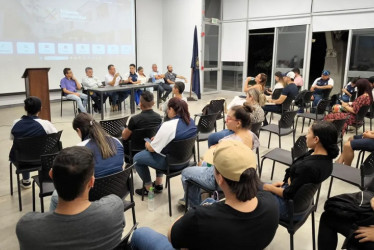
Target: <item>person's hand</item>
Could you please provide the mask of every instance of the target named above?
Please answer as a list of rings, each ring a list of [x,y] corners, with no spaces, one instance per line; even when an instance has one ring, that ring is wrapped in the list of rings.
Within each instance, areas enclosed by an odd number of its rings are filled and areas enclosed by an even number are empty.
[[[271,103],[274,101],[271,99],[269,99],[268,102]]]
[[[72,76],[72,80],[76,82],[77,80],[75,76]]]
[[[151,140],[152,142],[154,139],[154,137],[152,137]]]
[[[73,94],[79,97],[81,95],[79,93],[75,93]]]
[[[374,197],[373,197],[370,202],[372,208],[374,211]]]
[[[358,234],[354,237],[357,239],[361,239],[359,241],[360,243],[369,242],[374,242],[374,225],[371,225],[367,227],[360,227],[354,232]]]
[[[114,77],[118,77],[119,75],[118,71],[114,76]]]
[[[163,78],[165,78],[165,74],[160,74],[159,76]]]
[[[271,189],[272,184],[264,184],[263,186],[263,190],[268,191],[272,190]]]
[[[285,183],[281,182],[276,182],[271,184],[276,187],[280,187]]]
[[[365,131],[363,134],[363,138],[370,138],[370,132],[369,131]]]

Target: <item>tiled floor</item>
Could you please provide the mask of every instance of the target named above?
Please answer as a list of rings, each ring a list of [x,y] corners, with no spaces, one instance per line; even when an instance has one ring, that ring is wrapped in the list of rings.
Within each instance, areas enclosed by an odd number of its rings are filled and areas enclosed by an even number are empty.
[[[10,196],[9,185],[9,169],[8,154],[12,143],[9,139],[9,132],[14,119],[18,118],[25,113],[22,106],[17,106],[8,108],[0,108],[0,117],[2,117],[0,124],[0,139],[1,145],[0,164],[1,168],[0,183],[0,249],[15,249],[19,248],[15,232],[15,226],[20,217],[26,213],[32,211],[32,196],[31,189],[26,190],[22,190],[23,212],[18,212],[18,198],[16,184],[14,183],[15,192],[13,196]],[[168,214],[168,207],[167,192],[156,195],[155,202],[155,211],[150,213],[147,209],[147,203],[146,199],[142,202],[140,197],[135,196],[136,208],[136,215],[140,226],[147,226],[152,228],[161,233],[165,234],[174,220],[183,214],[183,209],[177,205],[177,200],[183,196],[183,190],[179,176],[171,179],[172,192],[171,197],[172,201],[173,217],[170,218]],[[63,110],[63,118],[60,117],[60,102],[51,103],[52,121],[58,130],[63,130],[62,137],[62,142],[64,147],[76,145],[79,141],[79,138],[72,128],[71,123],[73,119],[72,105],[69,103],[64,103]],[[312,249],[311,232],[311,222],[309,218],[295,235],[295,249]],[[229,101],[234,97],[233,93],[225,92],[217,94],[204,95],[201,100],[194,102],[189,102],[189,106],[191,115],[200,112],[204,105],[211,99],[218,97],[224,97]],[[285,228],[279,227],[274,239],[267,249],[289,249],[289,236]],[[352,186],[339,181],[335,179],[333,187],[332,195],[349,192],[354,192],[359,190]],[[327,180],[322,186],[318,209],[316,215],[316,235],[318,231],[319,218],[326,198],[329,180]],[[261,144],[260,151],[260,155],[264,154],[267,150],[268,133],[262,132],[260,140]],[[274,180],[282,180],[284,174],[285,166],[276,164],[274,176]],[[267,160],[263,172],[262,181],[270,181],[271,161]],[[289,150],[292,145],[292,136],[282,137],[282,147]],[[117,112],[106,115],[106,118],[111,118],[129,115],[129,109],[121,114]],[[127,225],[125,231],[129,229],[132,223],[131,212],[127,212],[126,217]],[[278,138],[273,135],[270,148],[278,147]],[[135,174],[135,188],[141,187],[141,179]],[[207,142],[202,142],[200,146],[201,154],[207,149]],[[48,208],[49,204],[49,198],[45,198],[45,207]],[[341,245],[343,241],[343,237],[339,237],[339,244]],[[300,123],[296,136],[300,136]],[[37,200],[37,211],[40,211],[40,205]],[[218,129],[222,129],[222,122],[219,122]],[[100,116],[96,114],[95,119],[99,120]],[[275,115],[274,123],[279,118]],[[344,138],[346,139],[353,134],[349,134]],[[13,180],[16,180],[14,173]],[[156,174],[152,171],[153,176]]]

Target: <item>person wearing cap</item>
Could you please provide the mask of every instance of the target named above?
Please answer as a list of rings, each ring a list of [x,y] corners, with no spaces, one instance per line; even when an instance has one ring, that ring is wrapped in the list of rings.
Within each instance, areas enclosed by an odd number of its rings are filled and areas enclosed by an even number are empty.
[[[330,76],[330,72],[327,70],[323,70],[322,73],[321,77],[318,77],[313,83],[310,90],[311,91],[313,92],[312,101],[313,99],[312,108],[315,108],[320,100],[323,98],[323,95],[325,91],[328,91],[332,89],[334,85],[334,81]]]
[[[283,181],[263,185],[263,189],[272,193],[277,199],[279,205],[280,219],[286,221],[289,217],[288,203],[287,201],[294,198],[301,187],[306,184],[312,183],[317,184],[321,183],[331,175],[333,167],[333,163],[332,161],[339,153],[339,149],[336,143],[338,135],[337,129],[335,127],[332,123],[324,121],[320,121],[313,124],[309,129],[306,138],[307,147],[311,149],[309,152],[298,158],[296,160],[286,171]],[[303,218],[303,215],[299,215],[293,218],[298,221]]]
[[[284,78],[285,83],[286,82],[287,86],[283,89],[281,94],[279,98],[275,100],[273,99],[269,99],[267,104],[262,108],[265,112],[265,117],[263,125],[265,126],[269,124],[266,118],[266,114],[269,112],[274,112],[281,113],[282,111],[282,104],[289,98],[293,100],[294,100],[296,96],[298,93],[298,89],[294,82],[295,74],[295,73],[291,71],[289,72],[288,72]]]
[[[215,149],[213,158],[215,179],[225,195],[226,199],[209,205],[199,206],[191,208],[185,215],[176,220],[169,230],[167,237],[148,228],[139,228],[134,231],[131,241],[133,249],[178,249],[182,248],[195,249],[264,249],[272,240],[276,232],[279,220],[277,203],[270,193],[258,190],[260,182],[255,169],[249,162],[253,162],[254,154],[250,148],[241,142],[232,140],[226,140],[219,143]]]

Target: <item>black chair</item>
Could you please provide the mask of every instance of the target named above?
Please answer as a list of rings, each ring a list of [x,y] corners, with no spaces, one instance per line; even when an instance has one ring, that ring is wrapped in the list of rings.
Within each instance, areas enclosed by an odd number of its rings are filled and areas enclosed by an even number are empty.
[[[270,112],[270,118],[269,123],[271,123],[272,117],[274,113],[277,114],[282,115],[285,111],[289,111],[291,107],[292,103],[294,100],[294,99],[287,97],[281,105],[282,106],[281,111],[282,112]]]
[[[13,163],[16,168],[17,180],[17,184],[19,200],[19,210],[22,211],[22,204],[21,195],[20,180],[19,176],[21,173],[28,172],[37,171],[41,169],[41,155],[56,153],[60,151],[62,147],[60,141],[62,130],[57,133],[34,137],[18,138],[14,140],[15,157],[16,161],[14,162],[10,162],[10,191],[13,196],[13,188],[12,167]]]
[[[362,190],[366,190],[368,186],[374,179],[374,153],[371,153],[362,164],[360,168],[353,168],[353,167],[338,163],[334,163],[327,197],[330,197],[331,190],[334,177],[342,181],[346,182],[359,188]],[[363,154],[361,159],[363,159],[365,153],[359,152]],[[358,163],[360,158],[360,154],[358,157]]]
[[[308,148],[306,142],[306,137],[304,136],[300,136],[297,140],[294,145],[291,149],[291,151],[285,150],[286,149],[277,148],[273,149],[261,157],[263,158],[259,167],[259,177],[261,178],[263,166],[263,163],[265,159],[269,159],[273,161],[272,171],[271,176],[271,180],[273,179],[273,175],[274,171],[275,163],[276,162],[283,164],[287,166],[291,166],[293,164],[294,160],[303,155],[308,151]]]
[[[316,211],[318,204],[318,200],[321,184],[308,183],[303,185],[297,192],[292,200],[288,200],[288,204],[289,218],[288,220],[284,220],[280,219],[279,224],[287,229],[287,230],[290,235],[290,249],[293,250],[294,248],[294,243],[293,239],[296,232],[305,222],[311,213],[312,219],[312,234],[313,250],[315,249],[315,223],[314,212]],[[300,216],[303,215],[299,221],[293,219],[297,216]],[[317,191],[317,195],[316,202],[314,202],[314,196]]]
[[[293,142],[295,142],[294,116],[295,117],[297,113],[297,111],[285,111],[281,116],[280,120],[278,121],[278,125],[274,124],[270,124],[262,127],[260,131],[268,131],[269,133],[269,138],[268,147],[269,149],[271,138],[271,134],[273,133],[278,135],[279,139],[279,148],[281,148],[281,136],[283,136],[288,135],[292,133],[293,135]]]
[[[366,105],[361,107],[356,115],[356,119],[355,123],[351,124],[351,126],[355,127],[356,131],[356,135],[358,135],[358,128],[363,127],[363,133],[365,130],[365,123],[364,118],[365,120],[365,115],[366,115],[370,107],[370,105]]]
[[[329,104],[329,100],[327,100],[321,99],[317,105],[315,113],[303,113],[297,114],[295,129],[297,128],[298,121],[299,117],[303,119],[302,124],[302,128],[301,133],[303,133],[305,119],[309,119],[309,126],[312,120],[314,120],[318,121],[323,119],[325,115],[326,109]]]
[[[133,165],[131,165],[120,172],[110,175],[98,178],[95,179],[94,187],[90,190],[89,195],[89,200],[94,201],[98,200],[105,196],[112,194],[116,195],[122,199],[124,204],[124,211],[132,209],[133,222],[135,226],[136,224],[135,207],[135,203],[133,197],[133,180],[131,176]],[[130,202],[124,199],[130,194]]]
[[[222,119],[223,121],[223,129],[225,129],[225,112],[224,114],[225,108],[225,99],[214,99],[216,100],[211,100],[209,104],[209,112],[208,114],[214,113],[218,113],[216,120],[218,120]]]
[[[196,142],[197,142],[198,159],[200,159],[199,142],[208,140],[208,137],[214,129],[216,132],[216,119],[218,115],[218,113],[211,113],[206,115],[196,114],[194,120],[197,125],[197,132],[198,130]],[[198,123],[196,123],[197,116],[199,119]]]
[[[343,119],[333,120],[332,122],[335,126],[338,132],[338,139],[337,144],[339,144],[340,142],[341,148],[341,153],[343,150],[343,129],[346,122],[349,118],[349,115],[347,118]]]
[[[168,144],[168,152],[166,155],[166,159],[167,169],[161,172],[166,175],[166,183],[165,187],[169,188],[168,189],[168,193],[169,211],[170,218],[172,215],[171,203],[170,180],[171,178],[180,175],[184,168],[191,166],[196,164],[195,150],[195,146],[196,136],[195,136],[188,139],[173,141]],[[144,199],[144,192],[142,195],[142,202]],[[194,157],[194,161],[191,163],[192,156]],[[179,170],[173,170],[177,168]],[[143,185],[144,187],[144,182]]]
[[[42,169],[38,170],[38,176],[33,176],[32,190],[33,204],[33,211],[35,211],[35,185],[36,183],[40,190],[39,195],[41,207],[41,211],[43,214],[44,210],[44,202],[43,198],[51,195],[55,189],[53,182],[49,175],[50,170],[53,166],[53,162],[58,153],[53,154],[41,155],[41,168]]]
[[[259,138],[260,138],[260,130],[262,126],[262,123],[264,122],[260,122],[256,123],[252,123],[250,126],[250,130]],[[259,147],[256,148],[257,161],[257,165],[259,168],[260,164]]]
[[[369,113],[368,111],[365,116],[367,118],[369,118],[370,122],[370,132],[372,129],[372,120],[374,117],[374,102],[373,102],[370,107]]]
[[[329,104],[327,108],[326,109],[327,112],[330,113],[332,112],[332,108],[335,104],[339,104],[340,94],[334,94],[334,96],[333,94],[329,100]]]
[[[205,187],[194,181],[189,179],[190,180],[186,180],[187,185],[186,192],[186,197],[185,204],[186,202],[185,209],[185,214],[188,210],[188,201],[189,189],[190,185],[194,185],[202,189],[210,194],[212,194],[218,190],[219,187],[216,182],[216,185],[215,190],[208,189]]]
[[[121,138],[122,136],[122,131],[126,126],[127,121],[129,117],[130,116],[126,116],[126,117],[115,119],[108,120],[104,120],[100,121],[100,124],[104,131],[110,135],[117,138]]]
[[[279,98],[283,90],[283,88],[278,88],[280,89],[276,89],[272,92],[271,99],[275,100]]]
[[[75,116],[76,116],[78,112],[78,107],[76,101],[74,100],[67,99],[67,98],[61,87],[61,84],[60,86],[61,90],[60,105],[61,106],[60,109],[60,115],[62,118],[62,106],[63,102],[72,102],[73,104],[74,117]]]
[[[313,94],[313,92],[311,91],[306,91],[303,97],[301,106],[306,109],[304,110],[307,111],[307,109],[311,107],[311,98]]]
[[[123,239],[122,239],[120,244],[116,246],[113,250],[132,250],[132,248],[129,242],[130,237],[132,234],[136,229],[138,225],[138,223],[135,223],[133,226]]]

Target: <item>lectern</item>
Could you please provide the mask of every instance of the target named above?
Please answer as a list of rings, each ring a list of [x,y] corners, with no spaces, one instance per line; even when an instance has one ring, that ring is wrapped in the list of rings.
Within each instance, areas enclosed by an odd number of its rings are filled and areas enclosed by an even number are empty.
[[[51,121],[50,108],[49,82],[48,79],[48,72],[50,68],[26,68],[24,73],[22,76],[25,80],[26,97],[33,96],[40,97],[42,104],[42,108],[39,117],[43,119]]]

